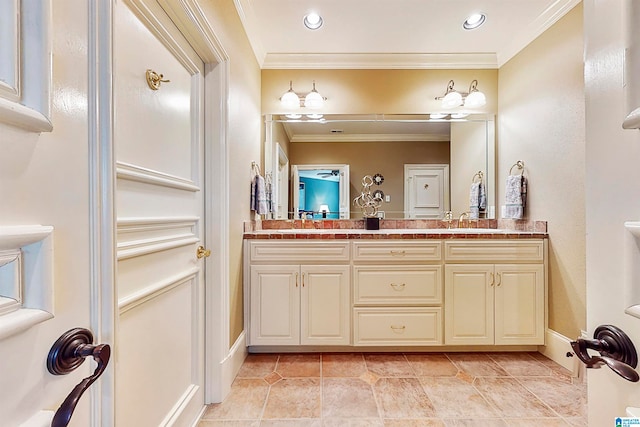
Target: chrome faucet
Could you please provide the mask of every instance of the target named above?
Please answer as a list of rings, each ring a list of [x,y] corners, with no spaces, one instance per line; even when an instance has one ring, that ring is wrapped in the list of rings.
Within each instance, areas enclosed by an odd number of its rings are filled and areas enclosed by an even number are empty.
[[[467,226],[469,229],[471,225],[470,216],[469,212],[463,212],[460,216],[458,220],[458,228],[463,228],[463,225],[462,225],[465,218],[466,218],[467,222]]]
[[[447,222],[447,229],[451,229],[451,225],[453,220],[453,215],[452,211],[446,211],[444,215],[444,222]]]

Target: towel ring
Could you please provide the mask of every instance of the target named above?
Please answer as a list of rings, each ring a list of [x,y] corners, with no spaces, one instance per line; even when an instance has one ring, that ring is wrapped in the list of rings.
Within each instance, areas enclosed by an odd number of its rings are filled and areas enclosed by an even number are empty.
[[[512,172],[515,167],[522,171],[520,173],[521,176],[524,172],[524,162],[519,160],[510,168],[509,175],[512,175]]]
[[[477,177],[478,181],[476,182],[482,182],[483,178],[483,174],[484,175],[482,171],[478,171],[472,178],[472,183],[475,183]]]

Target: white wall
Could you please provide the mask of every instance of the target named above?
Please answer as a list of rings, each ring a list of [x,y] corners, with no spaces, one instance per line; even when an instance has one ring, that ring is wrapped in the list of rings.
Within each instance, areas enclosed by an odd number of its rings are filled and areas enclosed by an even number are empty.
[[[585,326],[585,215],[584,208],[585,154],[582,5],[578,5],[570,12],[502,67],[499,71],[498,157],[497,161],[498,193],[497,206],[504,204],[504,190],[506,178],[512,165],[520,159],[525,163],[525,174],[529,180],[527,205],[528,219],[548,221],[549,241],[549,328],[574,340]]]
[[[638,349],[640,345],[640,319],[624,314],[623,309],[629,304],[626,295],[629,287],[639,287],[640,283],[630,283],[629,278],[630,268],[638,268],[638,263],[629,266],[624,259],[639,250],[636,245],[626,246],[628,236],[623,226],[625,221],[640,219],[640,130],[622,130],[621,124],[625,116],[623,83],[624,27],[624,7],[630,0],[586,0],[584,4],[585,16],[586,155],[586,254],[587,266],[586,273],[588,298],[587,305],[587,331],[590,337],[599,324],[613,324],[627,332]],[[640,388],[637,383],[626,382],[607,368],[588,371],[589,426],[613,425],[614,416],[624,416],[624,408],[629,405],[640,407]]]

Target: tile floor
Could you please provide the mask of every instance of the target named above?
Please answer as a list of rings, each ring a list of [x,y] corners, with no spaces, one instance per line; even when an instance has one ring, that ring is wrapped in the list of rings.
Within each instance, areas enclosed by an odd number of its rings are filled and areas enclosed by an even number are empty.
[[[426,426],[536,426],[586,426],[586,384],[572,378],[570,372],[538,353],[344,353],[300,354],[252,354],[247,357],[224,403],[210,405],[198,427],[328,427],[347,426],[351,427],[378,426],[401,427]]]

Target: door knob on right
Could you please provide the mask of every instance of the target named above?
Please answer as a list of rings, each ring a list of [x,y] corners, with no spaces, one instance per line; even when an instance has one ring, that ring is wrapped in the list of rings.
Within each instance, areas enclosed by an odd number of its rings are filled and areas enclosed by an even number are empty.
[[[619,375],[625,379],[632,382],[639,382],[640,376],[635,369],[637,365],[638,361],[636,349],[627,334],[618,328],[612,325],[600,325],[594,332],[594,340],[588,340],[580,338],[575,341],[571,342],[571,346],[578,358],[585,364],[587,368],[598,368],[603,365],[606,365]],[[600,352],[600,356],[591,356],[588,352],[588,348]]]
[[[198,259],[204,258],[205,257],[209,257],[211,254],[211,250],[207,249],[206,250],[204,246],[200,246],[197,248],[197,252],[196,254]]]

